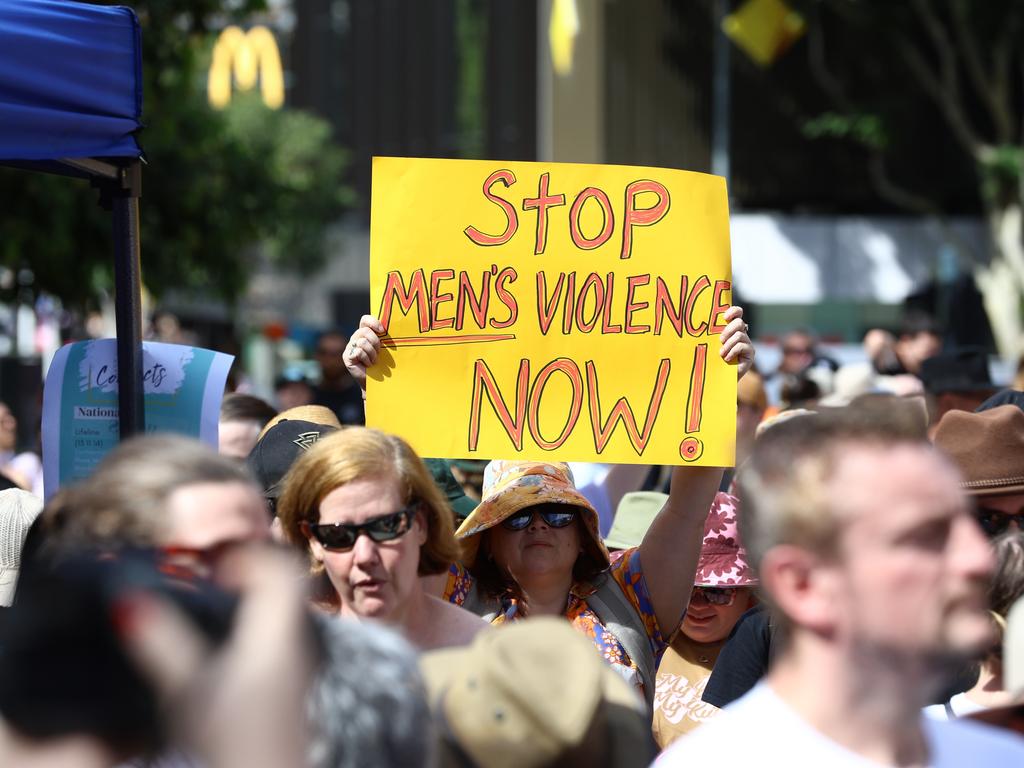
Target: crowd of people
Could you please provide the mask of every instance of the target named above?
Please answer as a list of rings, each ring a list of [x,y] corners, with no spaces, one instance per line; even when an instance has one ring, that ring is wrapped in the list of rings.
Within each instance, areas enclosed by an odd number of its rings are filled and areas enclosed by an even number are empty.
[[[741,308],[726,311],[719,352],[737,374],[737,468],[654,467],[615,503],[609,531],[597,505],[563,461],[453,460],[419,457],[403,438],[359,425],[368,369],[376,363],[385,329],[368,315],[353,334],[324,333],[316,348],[324,382],[280,411],[250,394],[226,395],[221,414],[219,451],[182,437],[158,434],[125,441],[85,481],[60,489],[45,506],[28,488],[0,489],[0,657],[0,766],[343,767],[672,766],[761,763],[795,766],[1024,766],[1024,392],[981,386],[974,350],[944,350],[936,327],[912,316],[899,334],[868,333],[865,365],[833,366],[808,330],[785,336],[780,370],[759,373]],[[782,403],[772,403],[765,387],[781,379]]]

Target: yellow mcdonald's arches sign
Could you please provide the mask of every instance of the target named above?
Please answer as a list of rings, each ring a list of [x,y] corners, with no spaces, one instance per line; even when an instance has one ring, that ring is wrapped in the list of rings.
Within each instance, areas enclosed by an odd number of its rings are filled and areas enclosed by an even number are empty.
[[[268,108],[279,109],[284,103],[283,72],[278,48],[273,34],[264,26],[256,26],[245,32],[236,26],[229,26],[222,31],[214,45],[208,79],[208,100],[213,108],[222,109],[230,103],[233,76],[234,82],[240,90],[251,90],[259,80],[262,99]]]

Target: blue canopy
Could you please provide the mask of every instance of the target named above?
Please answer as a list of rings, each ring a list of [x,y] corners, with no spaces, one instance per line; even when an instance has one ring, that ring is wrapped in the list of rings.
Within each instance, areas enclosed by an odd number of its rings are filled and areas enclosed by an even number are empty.
[[[141,36],[137,18],[131,9],[59,0],[0,0],[0,165],[88,178],[100,189],[100,204],[112,211],[120,430],[122,439],[145,431],[142,376],[140,247],[139,240],[139,196],[141,192],[141,151],[134,134],[141,128],[142,89]]]
[[[68,158],[115,157],[138,157],[142,154],[134,134],[141,126],[142,90],[140,36],[138,20],[130,8],[92,5],[66,0],[3,0],[0,4],[0,160],[41,161]]]

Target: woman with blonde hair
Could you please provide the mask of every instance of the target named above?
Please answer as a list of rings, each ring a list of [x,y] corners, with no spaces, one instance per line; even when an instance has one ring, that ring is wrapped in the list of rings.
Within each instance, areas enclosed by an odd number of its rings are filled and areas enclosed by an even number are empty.
[[[277,509],[287,540],[308,552],[313,573],[319,577],[324,588],[317,601],[329,611],[357,619],[375,619],[400,628],[410,641],[423,650],[466,644],[486,624],[473,614],[424,592],[419,577],[445,573],[457,557],[451,510],[423,463],[404,440],[372,429],[348,428],[322,439],[295,462],[285,479]]]

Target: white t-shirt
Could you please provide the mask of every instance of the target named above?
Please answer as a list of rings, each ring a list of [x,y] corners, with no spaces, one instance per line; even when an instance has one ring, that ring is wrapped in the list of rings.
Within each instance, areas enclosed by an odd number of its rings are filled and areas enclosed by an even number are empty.
[[[690,768],[703,765],[738,765],[783,766],[787,768],[879,768],[879,764],[865,758],[834,742],[808,724],[762,681],[746,695],[723,710],[720,715],[675,743],[656,760],[654,768]],[[1024,740],[1014,734],[969,721],[944,722],[921,718],[931,749],[930,768],[974,768],[1024,766]]]
[[[986,709],[986,707],[967,698],[965,691],[951,697],[947,703],[930,705],[924,708],[923,713],[930,718],[945,721],[966,716]]]

